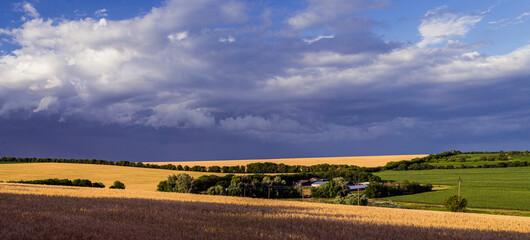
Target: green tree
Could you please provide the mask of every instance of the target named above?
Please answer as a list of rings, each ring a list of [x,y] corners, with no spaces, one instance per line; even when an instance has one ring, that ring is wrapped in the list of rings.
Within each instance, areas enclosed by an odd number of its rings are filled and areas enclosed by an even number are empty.
[[[454,212],[463,211],[464,211],[467,205],[467,201],[466,199],[455,194],[449,196],[443,201],[443,205],[449,210]]]
[[[186,193],[190,193],[194,192],[193,184],[195,183],[193,177],[185,173],[181,173],[183,174],[176,175],[174,190],[175,192]]]
[[[114,181],[113,185],[109,187],[112,189],[125,189],[125,184],[120,181]]]
[[[224,187],[220,185],[215,185],[217,186],[213,186],[207,189],[207,194],[212,195],[226,195],[226,192]]]

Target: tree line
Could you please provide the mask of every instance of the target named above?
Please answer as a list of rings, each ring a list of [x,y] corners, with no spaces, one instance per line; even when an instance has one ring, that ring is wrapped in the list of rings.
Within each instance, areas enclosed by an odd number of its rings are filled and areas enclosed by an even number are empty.
[[[94,159],[73,159],[51,158],[27,158],[1,157],[0,162],[15,162],[24,163],[47,162],[70,163],[95,164],[150,168],[187,171],[226,173],[292,173],[331,172],[335,173],[343,171],[346,172],[358,171],[363,172],[378,172],[388,170],[401,170],[399,171],[412,170],[447,169],[462,168],[488,168],[519,167],[530,166],[530,161],[512,161],[504,163],[483,164],[475,166],[467,165],[442,165],[428,164],[430,163],[454,161],[455,162],[465,162],[465,157],[461,154],[498,154],[494,156],[481,156],[478,160],[485,161],[508,160],[515,156],[530,156],[529,151],[487,152],[463,152],[454,150],[436,154],[432,154],[425,157],[388,163],[384,166],[378,167],[361,167],[353,165],[321,164],[313,165],[309,166],[280,164],[269,162],[261,162],[247,164],[246,166],[241,165],[235,166],[195,166],[167,164],[162,165],[138,162],[120,161],[115,162],[106,160]],[[332,174],[328,178],[338,177]]]
[[[301,196],[301,187],[291,185],[285,180],[286,176],[245,175],[240,176],[236,175],[227,175],[222,177],[213,175],[203,176],[196,179],[185,173],[180,174],[168,176],[167,180],[161,181],[158,185],[157,190],[167,192],[192,193],[205,193],[211,195],[238,196],[242,197],[263,198],[295,198]]]
[[[406,180],[399,184],[388,183],[384,184],[379,182],[371,182],[367,187],[364,193],[367,197],[372,198],[392,197],[393,196],[406,195],[420,193],[424,192],[431,191],[433,187],[431,184],[422,184],[415,182],[410,182]]]
[[[51,179],[33,180],[29,180],[23,181],[25,180],[15,181],[9,181],[7,182],[14,183],[21,183],[32,184],[53,185],[72,186],[89,187],[104,188],[105,186],[103,183],[99,182],[91,182],[90,180],[86,179],[77,179],[71,180],[67,179],[49,178]]]

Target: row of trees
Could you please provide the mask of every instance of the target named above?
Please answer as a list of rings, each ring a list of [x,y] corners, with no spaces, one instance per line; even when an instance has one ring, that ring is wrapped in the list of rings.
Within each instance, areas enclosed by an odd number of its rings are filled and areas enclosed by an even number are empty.
[[[430,184],[423,185],[419,183],[405,181],[400,184],[384,184],[377,182],[371,182],[367,187],[364,193],[367,197],[372,198],[378,198],[395,196],[412,194],[430,191],[432,190],[432,185]]]
[[[98,182],[91,182],[90,180],[86,179],[76,179],[72,180],[66,179],[51,178],[49,179],[38,180],[34,180],[22,181],[24,180],[16,181],[11,181],[9,182],[16,183],[38,184],[47,185],[57,185],[70,186],[91,187],[103,188],[106,186],[102,183]]]
[[[238,176],[234,175],[228,175],[221,177],[213,175],[206,176],[202,176],[196,179],[187,174],[184,173],[176,175],[170,175],[167,180],[159,182],[158,191],[188,193],[205,193],[215,195],[237,196],[259,198],[287,198],[300,197],[302,188],[288,184],[286,180],[279,176],[249,175]]]
[[[87,179],[77,179],[71,180],[67,179],[49,178],[51,179],[33,180],[8,181],[8,182],[13,183],[37,184],[46,185],[52,185],[71,186],[88,187],[105,188],[104,184],[100,182],[93,182]],[[112,186],[108,187],[114,189],[125,189],[125,184],[119,181],[115,181]]]
[[[420,163],[416,162],[412,163],[412,161],[399,161],[401,162],[390,163],[385,166],[385,170],[394,170],[398,171],[413,170],[418,170],[441,169],[454,169],[477,168],[494,168],[517,167],[521,167],[530,166],[530,161],[518,161],[500,162],[488,164],[488,163],[476,165],[461,164],[453,165],[439,165],[424,163]]]

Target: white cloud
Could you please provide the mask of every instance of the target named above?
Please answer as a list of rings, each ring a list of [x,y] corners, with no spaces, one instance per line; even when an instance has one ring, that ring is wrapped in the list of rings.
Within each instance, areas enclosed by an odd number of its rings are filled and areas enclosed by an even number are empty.
[[[168,35],[168,39],[172,41],[181,41],[188,38],[188,32],[186,31],[181,32],[175,33]]]
[[[311,44],[320,40],[325,39],[331,39],[335,37],[332,35],[321,35],[323,36],[319,36],[312,39],[305,39],[304,37],[303,41],[309,44]]]
[[[512,25],[519,24],[526,22],[528,18],[529,15],[530,17],[530,12],[526,12],[522,13],[518,16],[514,18],[510,19],[511,18],[505,18],[495,21],[490,21],[489,24],[494,24],[499,25],[503,27]]]
[[[530,16],[530,12],[525,12],[521,14],[517,17],[515,18],[519,20],[520,20],[528,16]]]
[[[465,35],[474,22],[480,21],[477,16],[458,16],[434,11],[424,18],[425,27],[442,25],[446,33],[426,31],[422,48],[411,44],[393,48],[386,46],[382,49],[352,51],[351,46],[357,44],[356,40],[343,42],[339,31],[332,46],[325,44],[303,44],[299,39],[298,30],[290,26],[283,30],[285,34],[277,34],[276,26],[271,26],[273,34],[267,35],[268,28],[254,36],[255,26],[251,24],[232,28],[228,26],[245,20],[244,5],[234,5],[234,1],[192,1],[176,0],[167,2],[167,6],[156,8],[144,16],[118,21],[104,19],[54,20],[33,19],[14,29],[0,31],[21,48],[0,57],[0,117],[8,117],[12,114],[23,112],[30,116],[42,112],[54,113],[63,122],[75,117],[94,122],[149,126],[156,128],[200,128],[242,133],[269,139],[275,138],[305,140],[369,139],[374,137],[400,134],[426,123],[419,117],[383,115],[368,121],[362,113],[369,107],[388,107],[384,111],[395,113],[389,106],[408,98],[416,104],[431,107],[448,98],[446,86],[488,85],[530,75],[530,46],[525,46],[505,55],[487,56],[476,52],[473,48],[457,41],[449,41],[445,47],[428,48],[440,38],[446,39]],[[342,13],[356,10],[359,5],[346,10],[341,9],[342,1],[335,1],[321,8],[330,15],[315,13],[321,24],[335,11]],[[311,1],[309,9],[303,10],[309,14],[319,6],[325,2]],[[342,120],[343,115],[359,115],[359,121]],[[426,97],[414,95],[419,91],[432,91],[437,93]],[[305,42],[310,43],[332,36],[320,36]],[[215,10],[227,6],[223,14]],[[359,41],[367,41],[362,35]]]
[[[51,96],[47,96],[43,98],[40,101],[37,108],[32,111],[35,112],[39,112],[49,110],[49,109],[55,107],[57,104],[58,106],[58,98],[56,97]]]
[[[436,10],[431,10],[426,13],[418,29],[422,39],[416,46],[425,47],[429,45],[437,44],[456,37],[464,37],[474,25],[482,20],[483,16],[481,15],[466,15],[462,16],[449,12],[440,12],[441,8],[437,8]]]
[[[34,18],[38,18],[40,15],[36,9],[34,8],[32,4],[28,3],[24,3],[22,6],[23,10],[26,14],[28,16]]]
[[[104,17],[108,16],[107,11],[108,10],[104,8],[102,9],[96,10],[94,14],[98,17]]]
[[[219,42],[226,43],[228,42],[229,43],[235,42],[235,38],[229,35],[230,36],[225,37],[221,37],[219,40]]]

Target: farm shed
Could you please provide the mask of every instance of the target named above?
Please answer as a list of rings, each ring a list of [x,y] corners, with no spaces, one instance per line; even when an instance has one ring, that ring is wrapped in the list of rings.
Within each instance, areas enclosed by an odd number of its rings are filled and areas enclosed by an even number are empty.
[[[323,184],[327,183],[327,181],[319,181],[312,183],[311,186],[314,187],[318,187]]]
[[[365,190],[368,185],[366,184],[362,184],[358,185],[348,185],[349,190],[351,191],[355,191],[359,189],[360,190]]]

